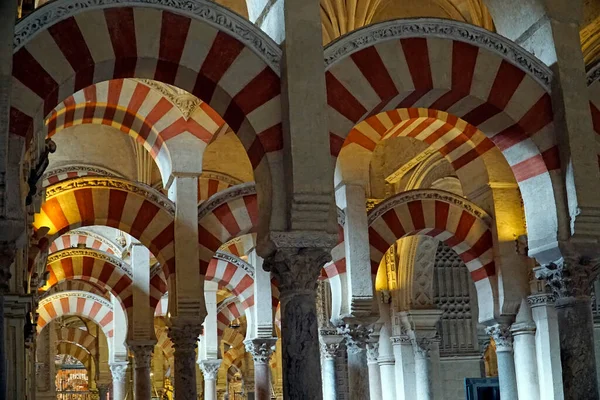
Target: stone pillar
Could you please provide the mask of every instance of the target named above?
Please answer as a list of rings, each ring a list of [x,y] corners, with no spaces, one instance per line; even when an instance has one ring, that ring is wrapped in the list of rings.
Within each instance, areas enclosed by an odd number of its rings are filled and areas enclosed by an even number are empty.
[[[320,344],[321,356],[322,377],[323,395],[323,400],[338,400],[337,385],[336,362],[340,347],[341,336],[329,336],[323,337],[322,335]]]
[[[368,398],[369,394],[369,374],[367,362],[367,353],[366,348],[370,333],[366,328],[359,326],[351,328],[347,326],[346,328],[342,329],[348,354],[348,368],[349,390],[349,400],[363,400]]]
[[[36,382],[36,400],[55,400],[56,398],[55,375],[56,377],[55,361],[57,337],[55,326],[55,321],[48,324],[40,333],[37,338],[37,356],[36,373],[37,377]]]
[[[595,354],[593,318],[591,310],[591,285],[597,273],[596,263],[586,258],[570,254],[558,262],[536,269],[536,276],[546,280],[556,298],[555,306],[557,314],[564,394],[565,400],[594,399],[599,399]]]
[[[6,400],[20,400],[26,398],[27,386],[25,335],[26,327],[32,300],[30,296],[13,294],[9,295],[4,294],[4,322],[6,329],[4,337],[6,348],[12,350],[7,352],[7,356],[6,361],[8,365],[8,380]]]
[[[438,354],[437,350],[438,344],[437,339],[427,338],[421,338],[414,341],[415,378],[416,382],[417,400],[434,400],[434,371],[435,367],[433,365],[436,361],[432,359]]]
[[[500,392],[501,398],[518,400],[517,385],[515,371],[515,366],[513,352],[513,339],[508,325],[504,324],[497,324],[487,328],[487,334],[491,336],[494,340],[496,345],[496,351],[498,367],[498,375]]]
[[[246,351],[252,355],[254,363],[254,375],[255,397],[256,400],[271,400],[271,385],[270,362],[270,358],[274,350],[275,343],[277,342],[277,338],[258,338],[256,339],[244,341],[245,345]]]
[[[396,400],[396,391],[394,387],[395,379],[395,362],[392,344],[390,338],[392,329],[389,304],[386,302],[380,302],[379,306],[381,318],[384,323],[379,332],[378,361],[380,369],[382,391],[382,396],[383,400]]]
[[[413,347],[410,338],[406,335],[392,336],[391,338],[395,360],[395,378],[397,398],[399,400],[411,400],[417,398],[415,376],[415,360]]]
[[[124,362],[120,362],[116,363],[111,363],[110,368],[112,376],[112,383],[113,391],[112,400],[125,400],[126,395],[127,371],[128,363]]]
[[[174,351],[174,389],[176,400],[197,400],[196,373],[196,350],[199,336],[203,327],[196,322],[190,323],[183,320],[170,318],[168,322],[169,326],[168,336],[173,343]]]
[[[540,400],[540,391],[538,379],[536,352],[536,341],[535,337],[536,327],[532,320],[512,324],[511,331],[514,341],[514,359],[518,394],[520,400]],[[525,304],[520,307],[529,307]]]
[[[562,372],[558,324],[556,312],[554,305],[555,299],[553,294],[541,292],[528,297],[528,302],[532,310],[532,316],[537,329],[535,334],[538,378],[540,383],[539,387],[540,391],[540,399],[545,400],[564,400],[562,377]]]
[[[107,385],[98,385],[97,389],[98,389],[99,396],[100,400],[108,400],[109,388]]]
[[[204,360],[199,364],[201,369],[204,377],[204,400],[217,400],[217,377],[222,360]]]
[[[368,343],[367,346],[367,359],[369,382],[369,392],[370,400],[383,400],[381,379],[380,368],[378,362],[379,353],[378,353],[379,343]]]
[[[332,258],[328,248],[314,248],[280,248],[264,262],[265,269],[270,270],[274,278],[278,281],[280,294],[283,383],[284,399],[302,399],[321,400],[322,396],[320,358],[316,304],[316,294],[317,280],[321,272],[322,266]],[[287,238],[284,242],[291,242],[300,241],[296,238]]]
[[[150,372],[151,372],[151,363],[155,342],[149,342],[144,344],[140,343],[130,344],[129,347],[133,354],[134,358],[134,392],[135,400],[149,400],[152,396],[152,388]]]

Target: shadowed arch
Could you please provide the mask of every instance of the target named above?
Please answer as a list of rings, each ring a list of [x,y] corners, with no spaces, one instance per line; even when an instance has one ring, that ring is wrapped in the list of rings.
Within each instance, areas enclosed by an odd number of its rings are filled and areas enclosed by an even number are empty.
[[[72,356],[78,360],[88,369],[90,368],[90,360],[94,360],[87,348],[85,348],[75,343],[63,341],[57,343],[57,354],[63,354]]]
[[[493,318],[497,302],[497,278],[494,260],[493,237],[490,227],[491,219],[483,210],[461,197],[447,192],[428,189],[408,191],[390,198],[376,207],[368,213],[370,254],[373,275],[375,275],[383,256],[390,246],[403,237],[418,235],[426,235],[444,242],[456,252],[466,264],[477,289],[481,320]]]
[[[82,329],[76,328],[72,328],[62,327],[58,332],[58,342],[69,342],[74,343],[82,347],[87,350],[89,354],[93,357],[97,357],[96,341],[96,337],[92,335],[88,332]]]

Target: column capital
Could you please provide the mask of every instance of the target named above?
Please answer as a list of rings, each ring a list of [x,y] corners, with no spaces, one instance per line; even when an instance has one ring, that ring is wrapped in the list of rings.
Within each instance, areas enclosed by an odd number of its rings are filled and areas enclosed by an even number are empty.
[[[496,352],[511,352],[513,349],[513,338],[510,329],[510,325],[500,324],[496,324],[486,328],[486,333],[492,337],[496,345]]]
[[[114,363],[110,363],[109,365],[111,373],[114,382],[115,381],[121,383],[126,383],[126,374],[128,366],[128,362],[116,362]]]
[[[190,321],[185,319],[175,318],[168,319],[168,337],[172,340],[175,351],[187,351],[194,352],[197,347],[199,337],[202,331],[202,327],[197,321]]]
[[[379,343],[375,342],[373,343],[368,343],[366,348],[367,352],[367,360],[368,364],[374,364],[378,363],[379,355]]]
[[[339,333],[344,338],[348,352],[355,354],[362,351],[366,349],[367,344],[370,340],[370,335],[373,330],[363,325],[352,325],[348,324],[338,328]]]
[[[400,345],[407,345],[411,344],[411,340],[409,336],[407,335],[397,335],[399,336],[394,336],[390,337],[390,340],[393,346]]]
[[[247,352],[251,354],[255,363],[268,364],[271,356],[275,349],[275,345],[278,339],[274,337],[275,338],[258,338],[246,340],[244,342],[245,348]]]
[[[563,257],[555,262],[534,269],[536,278],[545,280],[547,285],[555,296],[559,303],[561,299],[572,297],[590,297],[591,293],[591,286],[600,271],[600,259],[587,257],[578,254],[566,252]]]
[[[145,341],[143,342],[137,342],[129,343],[128,346],[132,352],[134,356],[135,368],[150,368],[151,364],[152,357],[156,341]]]
[[[215,359],[211,360],[204,360],[198,363],[202,371],[203,375],[206,380],[216,380],[218,373],[222,360],[220,359]]]
[[[331,260],[331,255],[329,247],[316,247],[296,248],[291,247],[278,249],[264,260],[263,267],[265,270],[270,271],[279,283],[280,297],[291,296],[308,292],[312,293],[316,292],[318,276],[319,278],[323,265]]]
[[[440,342],[437,337],[432,338],[430,337],[416,337],[412,342],[414,351],[416,356],[419,356],[424,358],[428,358],[434,345]]]
[[[325,359],[331,360],[336,358],[339,352],[340,346],[341,346],[341,342],[335,343],[328,343],[320,342],[320,348],[321,356]]]

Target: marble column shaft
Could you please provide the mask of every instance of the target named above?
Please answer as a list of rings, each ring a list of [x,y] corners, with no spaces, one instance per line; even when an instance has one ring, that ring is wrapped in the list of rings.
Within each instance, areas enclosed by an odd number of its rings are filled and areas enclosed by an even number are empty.
[[[201,370],[203,374],[205,386],[204,387],[204,400],[217,400],[217,379],[218,373],[222,360],[202,360],[199,364]]]
[[[395,378],[397,398],[399,400],[412,400],[417,398],[415,376],[415,357],[413,347],[410,338],[407,336],[404,335],[400,336],[395,336],[391,338],[395,359]]]
[[[245,341],[246,351],[252,355],[254,363],[254,382],[255,400],[271,400],[271,389],[270,358],[274,350],[274,348],[277,338],[259,338]]]
[[[378,353],[378,343],[371,343],[367,345],[367,361],[369,381],[369,396],[370,400],[383,400],[382,389],[382,385],[381,378],[380,369],[378,361],[379,354]]]
[[[337,400],[338,398],[337,387],[336,358],[339,351],[340,343],[324,343],[322,342],[320,346],[321,351],[321,355],[323,394],[323,400]]]
[[[529,322],[523,322],[512,325],[511,330],[514,342],[514,357],[517,386],[519,400],[540,400],[540,393],[538,377],[536,353],[535,333],[536,329],[533,320]]]
[[[152,396],[152,386],[150,374],[151,370],[151,363],[154,347],[154,343],[144,345],[131,345],[129,346],[134,356],[134,390],[135,400],[149,400]]]
[[[126,389],[127,371],[128,364],[124,362],[122,363],[111,363],[110,368],[112,376],[112,383],[113,391],[112,400],[125,400],[126,395],[127,393]]]
[[[415,374],[417,397],[418,400],[434,400],[432,376],[432,367],[430,357],[431,348],[432,344],[430,339],[423,339],[414,344],[414,350]]]
[[[306,248],[300,249],[290,248],[280,249],[266,259],[263,265],[279,283],[281,311],[281,331],[282,353],[283,385],[284,399],[295,400],[307,399],[316,400],[322,399],[322,387],[316,301],[316,293],[317,281],[323,265],[332,258],[328,249],[314,248]]]
[[[515,366],[513,352],[513,339],[508,325],[502,324],[497,324],[487,328],[487,333],[492,336],[496,344],[496,351],[498,367],[498,374],[500,394],[503,399],[509,399],[518,400],[518,395],[516,377]]]
[[[348,357],[349,398],[351,400],[360,400],[367,399],[369,395],[369,372],[367,362],[367,354],[366,345],[367,347],[368,334],[367,330],[360,326],[356,328],[345,328],[344,332]]]
[[[172,321],[167,334],[173,343],[174,351],[174,384],[175,400],[197,400],[196,373],[196,350],[198,341],[198,337],[201,332],[201,326],[194,323],[180,322],[182,321]]]
[[[553,295],[546,293],[541,293],[528,296],[528,302],[532,311],[532,316],[537,329],[535,334],[538,377],[540,383],[539,387],[540,391],[540,399],[545,400],[564,400],[562,377],[562,369],[560,355],[560,349],[558,325],[556,311],[554,304],[555,300]]]

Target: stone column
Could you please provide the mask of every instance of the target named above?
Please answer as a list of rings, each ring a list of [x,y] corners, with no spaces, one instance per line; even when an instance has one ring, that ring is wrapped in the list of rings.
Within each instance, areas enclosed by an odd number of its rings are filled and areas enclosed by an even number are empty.
[[[255,398],[257,400],[271,400],[271,389],[270,358],[274,350],[275,343],[277,342],[277,338],[259,338],[245,341],[245,345],[246,351],[252,355],[254,363],[254,376]]]
[[[196,350],[199,336],[201,332],[202,328],[197,321],[191,322],[172,318],[168,321],[169,325],[168,335],[173,343],[174,351],[174,391],[176,394],[175,400],[197,400],[196,373]]]
[[[98,389],[99,395],[100,400],[107,400],[107,397],[109,393],[109,387],[105,385],[98,385]]]
[[[367,354],[366,347],[370,332],[362,326],[350,327],[347,326],[341,330],[345,339],[348,357],[349,400],[363,400],[368,398],[369,394],[369,374],[367,362]]]
[[[422,338],[420,339],[416,339],[413,344],[414,346],[415,374],[417,397],[418,400],[434,400],[433,377],[432,354],[435,354],[437,345],[437,340],[429,338]]]
[[[546,280],[556,298],[555,306],[557,314],[564,394],[565,400],[594,399],[599,399],[593,329],[593,317],[591,311],[591,285],[597,274],[596,262],[570,253],[558,262],[536,269],[536,276]]]
[[[413,347],[410,339],[407,335],[391,336],[391,341],[393,346],[393,350],[395,359],[395,378],[397,398],[399,400],[409,400],[416,399],[415,364],[415,359]]]
[[[110,368],[112,376],[112,381],[113,393],[112,400],[125,400],[126,394],[126,390],[127,370],[128,364],[125,362],[120,362],[118,363],[111,363]]]
[[[152,388],[150,372],[151,372],[151,363],[155,342],[149,342],[145,344],[140,343],[134,344],[130,344],[129,347],[134,356],[134,392],[135,400],[149,400],[152,396]]]
[[[538,378],[540,383],[539,387],[540,391],[540,399],[545,400],[564,400],[562,377],[562,370],[560,354],[560,349],[558,325],[556,311],[554,305],[555,299],[552,294],[543,292],[532,295],[528,297],[528,302],[532,310],[532,316],[537,329],[535,334]]]
[[[327,339],[333,336],[328,336],[326,337],[321,337],[320,348],[321,352],[322,382],[323,388],[323,400],[338,400],[337,385],[336,360],[340,347],[341,338],[339,335],[336,340]]]
[[[379,343],[368,343],[367,346],[367,359],[369,382],[369,392],[370,400],[383,400],[381,379],[380,368],[378,362],[379,353],[378,353]]]
[[[540,391],[538,379],[536,352],[536,342],[535,337],[536,327],[532,320],[513,324],[511,328],[511,333],[514,340],[514,359],[518,394],[520,400],[540,400]],[[521,307],[529,307],[526,304]]]
[[[204,360],[199,363],[201,369],[204,377],[204,400],[217,400],[217,378],[219,370],[222,360],[218,360]]]
[[[496,346],[496,351],[498,366],[498,374],[500,393],[501,397],[505,399],[512,399],[517,400],[518,396],[515,369],[515,365],[513,353],[513,339],[508,325],[504,324],[497,324],[487,328],[486,332],[494,339]]]
[[[302,399],[321,400],[322,396],[320,358],[316,304],[316,294],[317,280],[321,272],[322,266],[332,258],[330,252],[327,248],[318,248],[291,248],[279,249],[264,262],[265,269],[270,270],[274,278],[278,281],[280,294],[283,383],[284,399]],[[281,242],[297,242],[299,238],[287,238]]]

